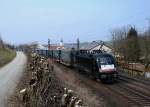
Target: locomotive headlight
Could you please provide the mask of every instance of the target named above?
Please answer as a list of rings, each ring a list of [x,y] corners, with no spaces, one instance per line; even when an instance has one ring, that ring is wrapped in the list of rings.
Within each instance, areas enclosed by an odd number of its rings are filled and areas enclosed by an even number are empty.
[[[101,78],[106,78],[108,76],[106,75],[101,75]]]
[[[104,72],[100,69],[99,67],[99,72]]]

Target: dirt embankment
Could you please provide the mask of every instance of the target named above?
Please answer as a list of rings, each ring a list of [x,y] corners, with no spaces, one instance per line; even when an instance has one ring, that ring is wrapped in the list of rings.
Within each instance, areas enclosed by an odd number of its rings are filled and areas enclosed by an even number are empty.
[[[70,88],[71,89],[75,91],[76,95],[80,97],[83,101],[84,102],[86,102],[85,106],[86,105],[88,107],[109,107],[104,100],[102,96],[100,97],[93,92],[93,89],[88,86],[87,85],[83,80],[84,80],[80,74],[79,73],[75,73],[76,71],[77,70],[73,70],[66,67],[61,64],[58,64],[56,62],[54,68],[57,78],[59,78],[60,81],[61,79],[61,84],[63,84],[65,86]],[[87,79],[87,81],[91,80],[89,79],[91,78]],[[96,85],[98,84],[94,84],[92,85]]]

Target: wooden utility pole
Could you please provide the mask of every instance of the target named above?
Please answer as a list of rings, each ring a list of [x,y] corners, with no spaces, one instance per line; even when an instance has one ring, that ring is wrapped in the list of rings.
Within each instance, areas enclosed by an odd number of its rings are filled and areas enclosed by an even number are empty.
[[[150,16],[148,19],[149,26],[148,33],[148,39],[147,37],[148,41],[148,53],[150,52],[150,45],[149,47],[150,43]],[[149,66],[150,62],[149,58],[148,61],[148,66]],[[149,57],[150,54],[148,54],[148,59]],[[150,68],[148,67],[147,70],[148,72],[148,68]]]
[[[48,51],[50,48],[50,39],[48,39]]]
[[[77,49],[78,53],[80,49],[80,42],[78,37],[77,39]]]
[[[145,19],[148,21],[148,31],[147,36],[150,36],[150,17]]]
[[[148,35],[146,35],[150,37],[150,17],[145,19],[148,21]]]
[[[48,45],[47,52],[47,56],[48,58],[50,51],[49,53],[50,49],[50,39],[48,39]]]
[[[145,36],[144,42],[145,46],[145,52],[146,50],[145,55],[145,60],[144,58],[145,62],[145,72],[149,71],[148,70],[148,67],[150,63],[149,56],[150,48],[149,50],[150,46],[149,48],[150,43],[149,45],[150,39],[150,18],[147,18],[148,22],[148,31],[146,35]]]

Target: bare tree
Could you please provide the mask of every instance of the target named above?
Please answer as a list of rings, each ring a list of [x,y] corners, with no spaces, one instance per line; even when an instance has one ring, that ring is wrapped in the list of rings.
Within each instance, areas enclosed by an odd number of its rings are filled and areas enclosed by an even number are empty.
[[[150,30],[142,35],[144,36],[142,37],[144,46],[143,51],[144,55],[143,53],[144,59],[145,70],[147,70],[150,64]]]
[[[126,46],[126,42],[127,32],[127,28],[125,27],[121,27],[123,28],[114,29],[111,33],[112,37],[113,47],[114,55],[117,55],[118,54],[122,56],[125,56]]]
[[[140,48],[139,44],[138,40],[139,42],[138,34],[135,28],[131,27],[129,31],[128,32],[126,40],[127,42],[126,41],[127,51],[126,56],[129,60],[131,62],[135,62],[139,61],[140,55]]]

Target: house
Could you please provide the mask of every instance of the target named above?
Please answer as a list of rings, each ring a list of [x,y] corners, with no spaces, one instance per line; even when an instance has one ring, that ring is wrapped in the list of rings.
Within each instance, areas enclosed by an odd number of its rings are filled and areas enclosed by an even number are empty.
[[[47,48],[50,50],[64,50],[66,48],[64,46],[56,45],[51,45]]]
[[[64,50],[65,49],[64,44],[62,38],[59,44],[52,44],[48,46],[48,50]]]
[[[113,49],[111,47],[110,43],[104,42],[100,40],[96,40],[98,41],[89,42],[85,42],[81,43],[80,44],[79,48],[80,46],[80,50],[84,50],[92,52],[93,51],[99,51],[100,49],[100,51],[112,54],[113,53]],[[75,43],[67,43],[65,44],[64,45],[65,49],[69,49],[68,50],[72,48],[74,48],[76,51],[77,47],[77,44]]]
[[[86,50],[91,52],[94,51],[99,51],[100,49],[100,51],[112,54],[113,52],[111,47],[109,46],[104,42],[100,40],[96,41],[94,41],[90,43],[87,43],[87,44],[83,46],[81,44],[80,50]]]

